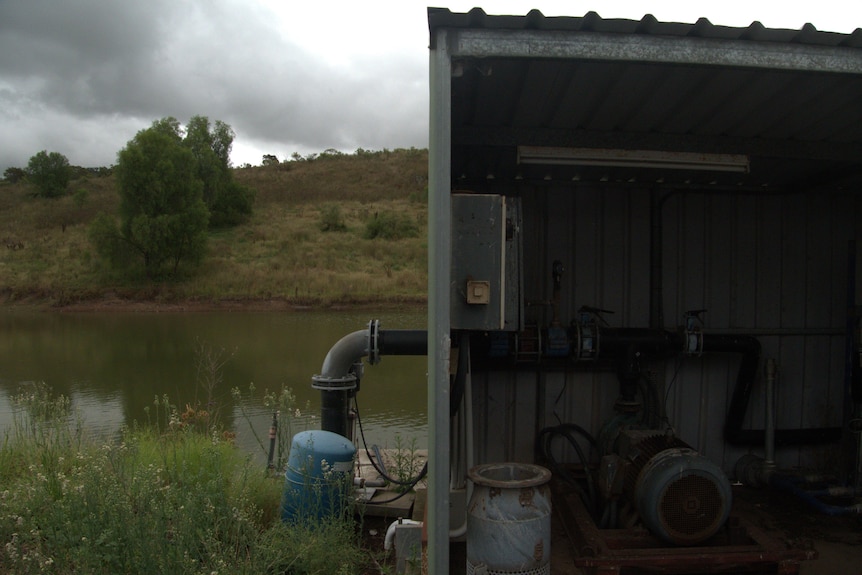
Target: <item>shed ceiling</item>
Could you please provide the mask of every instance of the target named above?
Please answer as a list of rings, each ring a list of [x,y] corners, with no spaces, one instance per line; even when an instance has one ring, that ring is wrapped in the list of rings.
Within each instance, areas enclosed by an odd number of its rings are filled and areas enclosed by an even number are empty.
[[[428,10],[433,49],[439,29],[447,29],[447,48],[452,64],[451,95],[452,178],[456,181],[508,179],[621,182],[671,186],[725,186],[777,191],[831,187],[859,187],[862,182],[862,29],[850,34],[819,32],[808,24],[801,30],[768,30],[756,22],[747,28],[717,27],[703,19],[694,24],[663,23],[648,15],[641,20],[604,20],[594,13],[578,18],[549,18],[534,10],[525,16],[489,16],[479,9],[461,15],[434,8]],[[740,174],[657,168],[625,168],[525,165],[517,162],[517,148],[524,145],[748,155],[750,173]]]

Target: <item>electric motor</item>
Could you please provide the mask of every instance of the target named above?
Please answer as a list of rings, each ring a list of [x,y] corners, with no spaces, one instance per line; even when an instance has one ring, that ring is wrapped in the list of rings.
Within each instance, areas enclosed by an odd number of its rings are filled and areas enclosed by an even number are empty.
[[[721,469],[674,436],[658,431],[627,431],[621,431],[619,448],[621,457],[628,462],[624,490],[635,504],[642,521],[653,534],[668,542],[680,545],[694,545],[706,540],[721,530],[729,515],[732,498],[730,483]]]

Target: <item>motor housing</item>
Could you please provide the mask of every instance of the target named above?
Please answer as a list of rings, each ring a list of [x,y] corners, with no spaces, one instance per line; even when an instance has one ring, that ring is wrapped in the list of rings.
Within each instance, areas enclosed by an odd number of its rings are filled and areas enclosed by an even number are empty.
[[[643,523],[653,534],[670,543],[681,545],[694,545],[709,539],[721,529],[729,516],[732,500],[731,486],[726,476],[720,468],[674,435],[654,430],[622,430],[618,444],[619,454],[627,462],[624,485],[625,494],[634,502]]]

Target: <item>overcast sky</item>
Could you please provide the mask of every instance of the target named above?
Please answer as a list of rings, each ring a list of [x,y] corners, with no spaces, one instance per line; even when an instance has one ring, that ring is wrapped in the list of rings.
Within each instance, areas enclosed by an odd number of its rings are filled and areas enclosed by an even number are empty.
[[[820,0],[816,2],[737,1],[598,0],[594,2],[510,1],[465,2],[280,0],[0,0],[0,174],[7,166],[25,167],[29,157],[41,150],[61,152],[76,166],[108,166],[116,162],[116,154],[136,133],[161,117],[173,116],[184,123],[194,114],[228,122],[236,132],[232,158],[234,165],[259,164],[265,152],[285,159],[296,151],[303,155],[333,148],[348,152],[361,148],[427,147],[428,97],[428,4],[463,13],[478,5],[490,14],[525,14],[534,7],[547,16],[581,16],[593,10],[603,17],[639,19],[648,12],[660,20],[691,23],[704,16],[716,25],[747,26],[757,20],[767,27],[797,29],[810,22],[819,30],[849,33],[862,25],[862,3],[858,0]]]

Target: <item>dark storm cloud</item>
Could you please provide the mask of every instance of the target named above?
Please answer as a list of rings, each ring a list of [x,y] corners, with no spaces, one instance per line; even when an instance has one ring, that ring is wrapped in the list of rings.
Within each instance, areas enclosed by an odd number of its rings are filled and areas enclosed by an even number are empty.
[[[152,72],[152,61],[159,52],[164,26],[159,17],[164,8],[159,2],[145,3],[120,3],[107,1],[55,2],[48,0],[8,0],[0,5],[0,76],[21,95],[54,108],[76,113],[94,114],[127,110],[128,102],[121,97],[130,81]]]
[[[116,152],[138,131],[163,116],[173,116],[184,122],[197,113],[228,122],[237,133],[236,144],[279,147],[276,151],[371,148],[424,145],[427,117],[425,54],[388,56],[383,59],[351,59],[348,65],[332,64],[284,38],[271,14],[252,3],[228,0],[121,2],[110,0],[0,0],[0,168],[22,164],[41,148],[65,153],[73,164],[100,165],[114,163]]]

